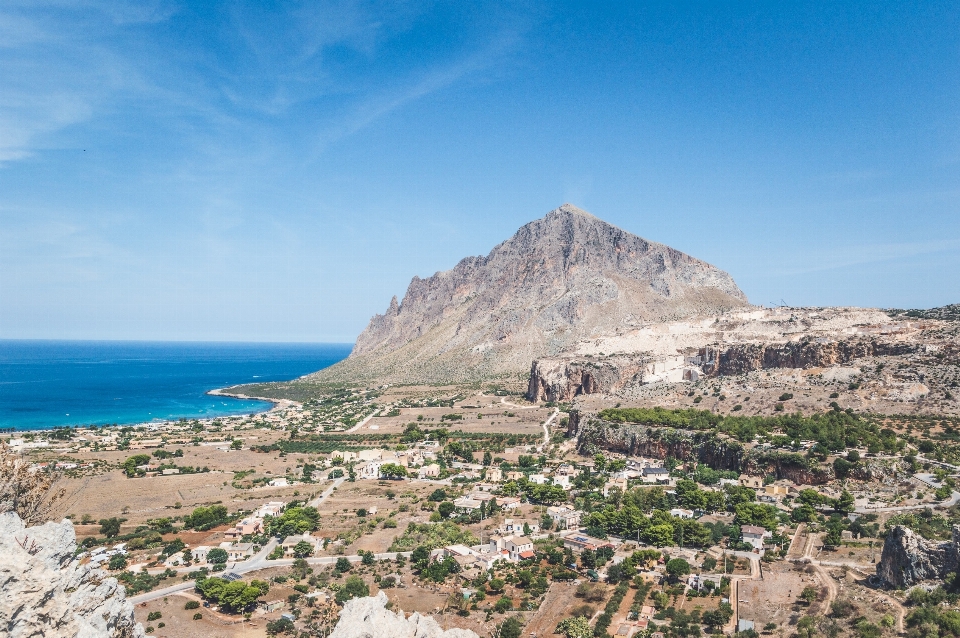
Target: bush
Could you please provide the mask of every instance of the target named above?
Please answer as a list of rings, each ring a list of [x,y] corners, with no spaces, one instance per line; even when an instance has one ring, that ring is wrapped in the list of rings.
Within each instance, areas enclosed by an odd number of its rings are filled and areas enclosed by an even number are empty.
[[[499,626],[499,638],[519,638],[522,632],[523,624],[518,618],[514,616],[507,619]]]
[[[200,605],[199,601],[192,600],[188,602],[184,605],[184,609],[187,610],[198,609]]]
[[[494,610],[499,613],[503,613],[512,609],[512,600],[506,597],[501,597],[494,606]]]
[[[338,572],[343,573],[351,570],[352,567],[350,561],[345,557],[340,556],[337,560],[335,566],[335,571]]]
[[[360,598],[369,596],[369,588],[363,580],[356,575],[348,577],[342,588],[336,594],[335,598],[338,603],[342,605],[347,601],[353,598]]]
[[[295,627],[293,622],[286,618],[281,618],[276,620],[267,622],[266,626],[266,630],[269,635],[273,635],[291,633],[295,633]]]
[[[148,613],[147,619],[148,623],[150,621],[156,620],[162,617],[162,613],[159,611],[153,611]]]
[[[196,621],[202,619],[202,614],[198,612],[193,615],[192,619]]]

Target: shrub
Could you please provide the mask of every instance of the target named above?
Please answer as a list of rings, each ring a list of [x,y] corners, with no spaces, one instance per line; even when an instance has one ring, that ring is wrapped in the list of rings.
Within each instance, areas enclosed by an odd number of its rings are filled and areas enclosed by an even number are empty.
[[[156,620],[162,617],[162,613],[159,611],[153,611],[148,613],[147,619],[148,623],[150,621]]]
[[[192,600],[185,603],[184,608],[186,610],[198,609],[200,605],[199,601]]]
[[[198,620],[202,619],[202,614],[198,612],[193,615],[193,620]]]
[[[266,630],[269,635],[273,635],[291,633],[295,633],[295,627],[293,622],[286,618],[281,618],[276,620],[267,622],[266,626]]]
[[[343,586],[336,594],[335,598],[338,603],[342,605],[347,601],[353,598],[360,598],[369,596],[369,588],[362,579],[355,575],[347,578]]]

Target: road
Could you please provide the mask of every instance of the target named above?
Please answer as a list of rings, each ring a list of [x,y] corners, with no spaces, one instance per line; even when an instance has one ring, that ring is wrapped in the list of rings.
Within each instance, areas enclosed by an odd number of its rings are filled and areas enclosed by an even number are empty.
[[[319,508],[322,503],[332,494],[334,490],[338,488],[347,479],[344,477],[334,479],[333,484],[329,487],[318,497],[308,503],[308,505],[315,508]]]
[[[366,417],[354,426],[346,430],[345,433],[349,433],[354,432],[362,428],[366,424],[375,416],[380,412],[376,410]]]
[[[549,427],[553,420],[558,416],[559,412],[559,408],[555,408],[554,412],[550,416],[542,425],[544,432],[544,440],[543,447],[546,448],[550,441]]]
[[[289,566],[293,564],[294,559],[267,560],[266,557],[277,543],[274,538],[263,550],[249,560],[227,568],[223,573],[231,573],[241,575],[273,567]],[[134,605],[138,604],[194,588],[194,580],[189,580],[178,584],[140,594],[129,598]],[[306,558],[309,565],[334,565],[340,557],[336,556]],[[387,559],[395,560],[397,556],[403,556],[409,558],[412,552],[388,552],[374,555],[377,560]],[[361,561],[362,557],[358,555],[345,556],[352,564]]]
[[[935,507],[943,507],[947,508],[956,505],[960,500],[960,492],[953,491],[950,499],[939,503],[931,503],[909,506],[886,507],[876,508],[870,508],[862,507],[855,510],[858,513],[897,512],[911,510],[920,510]]]
[[[733,611],[729,626],[726,628],[732,633],[736,632],[739,616],[739,586],[742,581],[755,579],[761,576],[759,557],[757,554],[742,552],[750,559],[751,567],[751,573],[749,576],[745,575],[727,575],[731,580],[730,585],[731,589],[730,594],[730,601]],[[734,552],[726,552],[729,554]]]

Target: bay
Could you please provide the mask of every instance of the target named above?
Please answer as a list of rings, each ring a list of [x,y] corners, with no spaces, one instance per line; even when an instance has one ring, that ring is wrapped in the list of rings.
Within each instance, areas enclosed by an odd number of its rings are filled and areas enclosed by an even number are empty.
[[[229,343],[6,340],[0,340],[0,429],[33,430],[60,426],[126,424],[184,418],[204,418],[266,411],[273,405],[268,402],[207,395],[208,390],[244,383],[290,380],[336,363],[349,355],[352,344]]]

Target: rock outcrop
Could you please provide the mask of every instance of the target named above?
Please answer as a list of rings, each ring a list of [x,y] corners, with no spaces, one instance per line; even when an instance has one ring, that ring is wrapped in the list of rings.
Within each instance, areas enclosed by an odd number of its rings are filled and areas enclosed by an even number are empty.
[[[14,512],[0,514],[0,626],[4,635],[13,638],[53,637],[88,638],[141,638],[145,636],[142,626],[135,622],[132,604],[126,600],[125,592],[116,579],[110,578],[101,570],[75,560],[76,538],[72,523],[65,521],[27,528]]]
[[[602,361],[574,360],[551,358],[537,359],[532,363],[528,385],[527,398],[532,401],[568,401],[581,394],[614,393],[629,384],[638,384],[643,382],[644,360],[627,357],[613,357]]]
[[[826,367],[846,363],[866,357],[906,355],[916,350],[918,346],[910,343],[881,341],[873,339],[852,339],[833,341],[822,339],[804,339],[785,343],[767,344],[739,344],[721,351],[711,365],[704,366],[704,372],[713,375],[738,375],[761,369]],[[706,356],[706,348],[700,354]]]
[[[953,540],[939,543],[924,539],[907,527],[896,525],[888,532],[877,568],[877,574],[885,583],[898,588],[909,587],[925,580],[942,580],[948,573],[957,571],[958,566],[958,548],[960,548],[960,527],[953,526]]]
[[[389,600],[381,590],[376,596],[352,599],[347,602],[340,614],[340,618],[329,638],[479,638],[473,631],[455,628],[444,631],[433,618],[414,613],[406,619],[402,612],[395,613],[385,608]]]
[[[424,279],[414,276],[401,303],[394,298],[384,314],[376,315],[358,338],[349,359],[308,377],[307,381],[374,380],[394,382],[453,382],[527,374],[534,358],[558,354],[582,340],[617,332],[623,325],[639,321],[658,322],[687,317],[712,315],[748,305],[745,296],[728,273],[669,247],[634,236],[566,203],[541,219],[531,222],[484,257],[468,257],[451,269]]]

